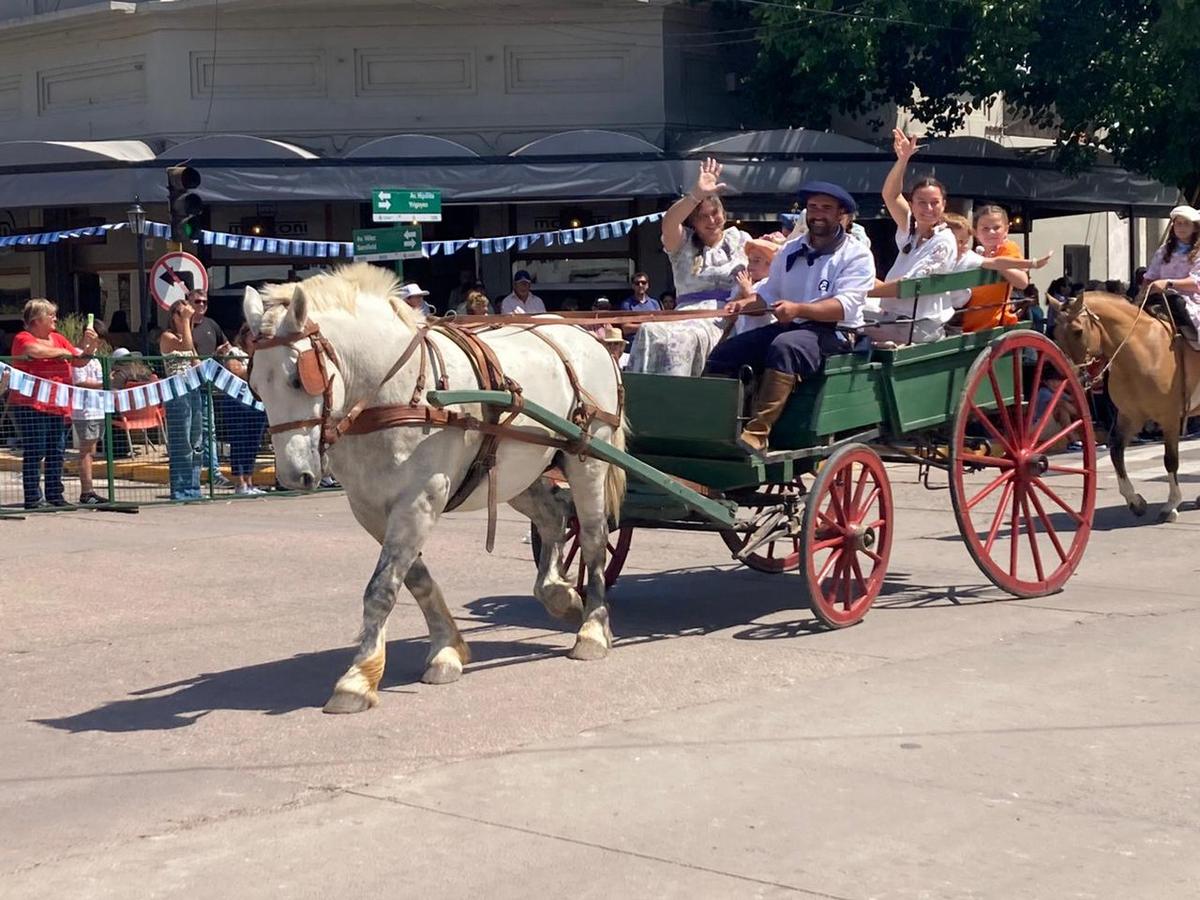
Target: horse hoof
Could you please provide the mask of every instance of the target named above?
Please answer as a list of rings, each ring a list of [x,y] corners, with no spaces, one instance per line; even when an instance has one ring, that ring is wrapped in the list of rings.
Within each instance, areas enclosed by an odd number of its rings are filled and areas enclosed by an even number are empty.
[[[1147,502],[1140,496],[1128,504],[1131,511],[1135,516],[1140,517],[1144,516],[1147,511]]]
[[[607,657],[608,647],[606,643],[593,637],[579,635],[574,646],[568,655],[572,660],[583,661],[598,660]]]
[[[1165,510],[1161,512],[1158,519],[1159,523],[1175,523],[1178,519],[1178,512],[1175,508],[1169,510]]]
[[[430,661],[421,679],[424,684],[446,684],[454,682],[461,678],[463,671],[463,662],[458,653],[452,647],[446,647],[437,653]]]
[[[544,587],[542,593],[542,601],[548,612],[554,617],[577,626],[583,623],[583,602],[578,591],[566,584],[552,584]]]
[[[375,692],[365,695],[336,689],[323,708],[323,712],[330,714],[350,714],[364,712],[377,704],[379,698]]]

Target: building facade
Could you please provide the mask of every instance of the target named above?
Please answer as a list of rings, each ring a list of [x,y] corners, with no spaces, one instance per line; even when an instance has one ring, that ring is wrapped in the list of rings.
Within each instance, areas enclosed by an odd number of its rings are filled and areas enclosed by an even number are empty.
[[[730,43],[712,6],[676,0],[437,0],[350,0],[337,4],[312,0],[0,0],[0,233],[26,233],[123,220],[136,196],[153,220],[166,221],[164,166],[185,160],[202,172],[209,230],[342,242],[369,223],[370,187],[442,188],[445,220],[426,229],[427,240],[507,235],[620,219],[662,209],[690,183],[696,159],[708,152],[730,153],[731,213],[766,231],[803,175],[840,179],[863,197],[876,196],[889,159],[885,148],[831,135],[779,132],[738,140],[756,126],[739,77],[751,60],[747,43]],[[485,254],[470,250],[406,264],[406,276],[425,280],[439,307],[463,269],[480,273],[492,294],[502,297],[517,266],[540,272],[538,291],[554,306],[570,298],[585,305],[599,294],[620,294],[633,270],[646,269],[660,290],[669,278],[655,226],[643,226],[619,237]],[[138,329],[141,303],[131,236],[121,232],[44,247],[0,249],[0,317],[31,295],[45,295]],[[1087,245],[1091,277],[1128,276],[1129,262],[1146,251],[1110,213],[1096,212],[1062,226],[1041,218],[1033,226],[1031,250]],[[233,318],[240,283],[300,275],[315,262],[208,246],[201,251]],[[983,199],[1002,185],[987,168],[948,157],[939,166],[962,168],[961,190]],[[1136,197],[1107,195],[1102,179],[1053,214],[1091,205],[1135,209]],[[162,240],[146,239],[150,259],[167,248]]]

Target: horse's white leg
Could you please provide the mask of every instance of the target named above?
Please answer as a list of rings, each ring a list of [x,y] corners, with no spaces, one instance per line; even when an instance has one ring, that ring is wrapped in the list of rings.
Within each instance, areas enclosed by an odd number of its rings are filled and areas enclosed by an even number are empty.
[[[582,621],[583,603],[578,591],[562,572],[562,557],[568,508],[544,479],[539,478],[524,492],[509,501],[512,507],[529,518],[538,532],[541,544],[537,575],[534,586],[534,595],[554,617],[578,623]]]
[[[1118,419],[1111,432],[1109,444],[1109,453],[1118,481],[1118,488],[1131,511],[1139,517],[1145,514],[1147,507],[1146,501],[1133,487],[1127,475],[1124,454],[1129,435],[1134,434],[1140,426],[1128,417],[1118,414]]]
[[[605,596],[604,572],[607,552],[608,524],[605,508],[605,479],[607,464],[592,458],[569,457],[565,462],[564,469],[570,484],[579,528],[580,551],[587,574],[586,604],[583,611],[584,621],[577,634],[576,642],[569,655],[575,660],[589,660],[604,658],[612,645],[612,636]]]
[[[422,681],[429,684],[444,684],[456,681],[461,677],[464,665],[470,661],[470,651],[445,603],[441,590],[430,574],[422,558],[418,556],[411,566],[404,580],[404,585],[414,596],[425,617],[430,636],[430,648]]]
[[[386,621],[394,606],[400,585],[404,581],[436,519],[432,497],[424,495],[413,498],[403,497],[392,504],[377,565],[364,593],[362,629],[360,633],[358,650],[351,666],[335,685],[333,693],[323,709],[329,713],[352,713],[364,711],[378,703],[377,689],[384,671],[386,652]]]
[[[1168,523],[1178,521],[1178,508],[1182,501],[1182,494],[1178,481],[1178,468],[1179,464],[1178,447],[1180,431],[1180,424],[1177,423],[1171,426],[1164,426],[1164,466],[1168,474],[1169,488],[1168,498],[1160,511],[1159,518],[1160,522]]]

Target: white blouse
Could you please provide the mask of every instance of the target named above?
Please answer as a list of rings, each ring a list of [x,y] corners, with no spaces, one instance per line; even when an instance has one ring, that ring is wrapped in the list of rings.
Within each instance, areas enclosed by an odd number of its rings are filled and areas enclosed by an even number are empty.
[[[953,272],[958,261],[957,241],[952,231],[944,223],[937,225],[929,238],[921,239],[911,230],[911,214],[904,228],[896,230],[896,244],[900,252],[885,278],[886,282]],[[950,292],[920,296],[916,311],[918,321],[943,324],[952,318],[955,311],[954,302],[957,298]],[[913,315],[912,303],[907,300],[890,299],[884,306],[878,298],[869,298],[869,310],[878,313],[877,320],[883,322]],[[906,245],[910,250],[904,252]]]
[[[706,293],[714,295],[712,307],[716,306],[716,293],[723,299],[735,285],[735,270],[748,264],[744,246],[752,237],[740,229],[732,227],[726,229],[720,242],[713,247],[705,246],[698,251],[693,239],[694,231],[686,225],[683,229],[684,239],[678,250],[667,253],[671,266],[679,308],[693,305],[684,298],[687,294]]]

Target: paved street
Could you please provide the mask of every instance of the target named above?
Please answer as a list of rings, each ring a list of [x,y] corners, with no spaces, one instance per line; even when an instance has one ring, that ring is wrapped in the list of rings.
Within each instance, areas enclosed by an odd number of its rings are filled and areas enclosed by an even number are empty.
[[[815,629],[792,576],[764,576],[733,567],[715,535],[639,531],[613,601],[617,646],[605,662],[576,664],[562,657],[572,641],[528,594],[533,571],[522,519],[505,510],[494,556],[484,554],[481,516],[444,521],[425,555],[476,655],[461,682],[437,687],[419,683],[425,651],[423,619],[407,595],[394,615],[381,705],[360,717],[324,717],[319,709],[346,664],[375,550],[339,496],[144,510],[139,516],[81,512],[0,522],[4,574],[0,647],[0,880],[5,898],[452,896],[946,898],[1193,898],[1200,893],[1200,814],[1197,810],[1200,658],[1199,442],[1184,444],[1184,507],[1178,524],[1156,527],[1125,512],[1112,477],[1103,476],[1095,532],[1081,571],[1059,595],[1027,602],[1007,599],[983,581],[956,535],[947,492],[920,489],[912,469],[894,469],[899,528],[885,593],[861,625],[835,634]],[[1130,448],[1129,466],[1154,508],[1167,494],[1158,445]]]

